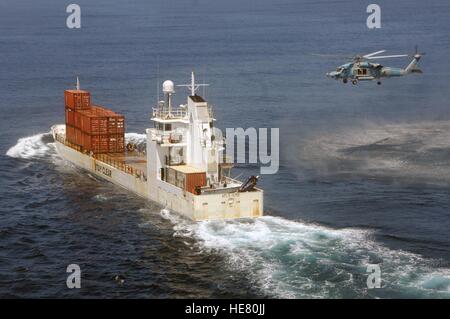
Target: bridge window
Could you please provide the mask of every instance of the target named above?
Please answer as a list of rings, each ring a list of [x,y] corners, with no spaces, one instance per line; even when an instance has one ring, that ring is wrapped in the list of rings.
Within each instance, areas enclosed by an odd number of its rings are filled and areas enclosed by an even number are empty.
[[[157,122],[155,122],[155,128],[158,130],[171,131],[172,129],[172,125],[170,123],[168,124],[161,123]]]

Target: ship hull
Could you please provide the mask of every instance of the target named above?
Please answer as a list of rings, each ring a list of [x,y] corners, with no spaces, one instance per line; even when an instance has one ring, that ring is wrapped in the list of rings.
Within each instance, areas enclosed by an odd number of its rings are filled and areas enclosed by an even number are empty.
[[[254,191],[250,192],[211,193],[198,195],[193,194],[161,180],[151,180],[141,175],[140,176],[124,171],[88,154],[83,153],[66,144],[61,141],[61,136],[65,129],[64,125],[55,125],[52,129],[52,133],[55,139],[55,143],[58,154],[64,159],[85,170],[101,178],[124,188],[143,198],[153,201],[172,211],[176,212],[194,221],[218,219],[253,218],[263,216],[263,191],[258,189]],[[59,138],[55,138],[58,133]]]

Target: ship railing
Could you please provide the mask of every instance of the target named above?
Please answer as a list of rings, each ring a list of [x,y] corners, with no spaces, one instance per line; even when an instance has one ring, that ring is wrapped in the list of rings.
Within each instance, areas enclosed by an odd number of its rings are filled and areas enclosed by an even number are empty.
[[[168,131],[164,132],[160,131],[154,131],[152,134],[152,140],[156,140],[160,143],[165,144],[172,144],[183,143],[183,134],[175,130],[173,131]]]
[[[55,133],[55,139],[60,142],[60,143],[65,144],[65,138],[61,136],[57,133]]]
[[[65,137],[57,133],[55,133],[55,139],[62,144],[63,144],[80,152],[82,152],[82,147],[78,145],[72,143],[66,140]]]
[[[126,173],[142,179],[146,182],[147,178],[146,173],[141,170],[136,168],[131,165],[128,164],[124,161],[118,160],[107,154],[93,154],[93,157],[98,160],[117,169]]]
[[[228,184],[231,183],[242,185],[243,183],[242,181],[235,179],[232,178],[228,176],[224,176],[222,177]]]
[[[133,165],[126,164],[126,162],[115,159],[107,154],[91,154],[92,157],[102,162],[122,171],[126,173],[142,179],[147,182],[147,177],[145,172],[132,166]],[[68,142],[62,135],[55,133],[55,139],[59,142],[63,144],[80,152],[84,152],[82,147],[78,145]]]
[[[187,115],[187,111],[184,109],[179,108],[173,109],[169,112],[169,110],[165,108],[163,109],[157,108],[153,108],[153,117],[157,118],[166,119],[170,119],[185,118]]]
[[[169,110],[167,108],[152,108],[152,117],[154,118],[167,119],[183,119],[187,118],[188,113],[186,109],[178,108],[172,109],[169,114]],[[207,111],[210,118],[213,119],[214,117],[213,107],[208,105],[207,107]]]

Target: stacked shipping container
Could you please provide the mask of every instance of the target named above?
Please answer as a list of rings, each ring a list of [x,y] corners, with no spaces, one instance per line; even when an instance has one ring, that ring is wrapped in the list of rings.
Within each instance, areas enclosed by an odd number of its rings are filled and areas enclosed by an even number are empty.
[[[165,169],[165,181],[169,183],[185,190],[191,193],[196,194],[196,188],[206,186],[206,172],[195,169],[186,165],[181,165],[179,166],[170,166]]]
[[[82,90],[66,90],[65,93],[65,104],[67,108],[76,109],[87,109],[89,108],[91,104],[90,99],[90,93],[86,91]]]
[[[123,116],[101,106],[91,105],[89,92],[80,90],[65,90],[66,139],[71,143],[81,146],[84,150],[96,153],[109,153],[124,152],[125,148],[125,141],[124,137],[125,127],[125,120]]]

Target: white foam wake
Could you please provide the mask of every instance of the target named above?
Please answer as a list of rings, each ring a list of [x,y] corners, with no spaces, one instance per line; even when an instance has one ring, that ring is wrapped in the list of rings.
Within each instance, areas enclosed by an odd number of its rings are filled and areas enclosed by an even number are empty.
[[[196,238],[200,250],[223,254],[232,270],[246,273],[251,283],[270,296],[286,298],[350,298],[373,297],[450,297],[450,269],[434,269],[427,260],[408,252],[391,250],[371,240],[372,232],[355,229],[336,230],[316,225],[306,224],[277,217],[267,216],[253,220],[207,221],[196,223],[189,222],[163,209],[161,215],[173,224],[175,236]],[[367,264],[379,264],[382,272],[382,289],[367,290]]]
[[[10,148],[6,153],[6,155],[11,157],[28,159],[35,158],[43,157],[54,151],[54,149],[51,144],[53,140],[52,135],[49,131],[48,133],[42,133],[27,137],[20,138],[15,145]]]
[[[14,146],[10,147],[6,153],[6,155],[11,157],[18,158],[29,159],[46,157],[47,156],[51,156],[56,154],[53,142],[53,138],[51,132],[41,133],[34,135],[26,137],[20,138]],[[130,133],[126,133],[125,136],[126,143],[132,142],[137,145],[139,150],[145,149],[146,139],[146,134]]]

